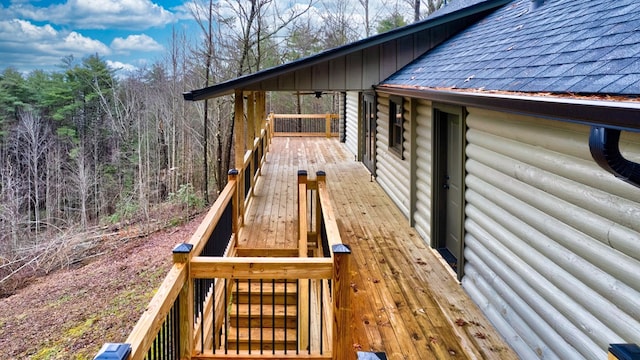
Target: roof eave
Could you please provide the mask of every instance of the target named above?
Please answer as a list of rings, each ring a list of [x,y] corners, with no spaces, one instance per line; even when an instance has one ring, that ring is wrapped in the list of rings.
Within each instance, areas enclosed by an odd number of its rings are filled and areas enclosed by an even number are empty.
[[[593,99],[573,98],[554,96],[494,93],[470,91],[462,91],[450,89],[416,88],[381,85],[375,89],[389,94],[419,98],[440,102],[487,109],[541,117],[557,120],[579,123],[591,126],[604,126],[615,129],[631,131],[640,131],[640,102],[628,102]]]

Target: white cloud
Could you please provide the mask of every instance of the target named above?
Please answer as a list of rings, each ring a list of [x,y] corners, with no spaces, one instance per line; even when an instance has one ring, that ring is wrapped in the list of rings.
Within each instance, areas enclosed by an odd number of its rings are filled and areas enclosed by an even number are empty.
[[[4,21],[0,21],[0,40],[21,42],[45,40],[55,38],[59,33],[48,24],[44,26],[37,26],[27,21],[16,19],[12,20]]]
[[[13,4],[8,8],[15,16],[36,21],[45,21],[60,25],[69,25],[84,29],[104,29],[111,28],[134,29],[146,29],[152,27],[160,27],[176,21],[174,14],[149,0],[69,0],[65,3],[51,5],[45,8],[26,4]]]
[[[91,54],[108,55],[112,52],[105,44],[97,40],[86,37],[77,32],[58,31],[50,25],[39,26],[24,20],[12,19],[14,20],[0,20],[0,64],[8,66],[14,66],[22,69],[26,68],[30,69],[37,68],[50,67],[55,64],[60,64],[62,58],[71,55],[77,58],[81,58]]]
[[[145,34],[139,35],[130,35],[126,38],[117,37],[112,41],[111,46],[112,49],[118,52],[124,53],[128,53],[129,51],[146,52],[159,51],[163,50],[163,46],[156,41],[152,38]]]
[[[117,61],[106,60],[106,62],[107,66],[116,72],[116,76],[122,77],[126,77],[129,74],[136,72],[139,68],[135,66],[134,65]]]

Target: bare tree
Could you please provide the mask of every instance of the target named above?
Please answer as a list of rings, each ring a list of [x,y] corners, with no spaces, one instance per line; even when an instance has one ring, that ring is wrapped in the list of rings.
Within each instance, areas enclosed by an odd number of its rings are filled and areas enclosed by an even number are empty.
[[[406,0],[409,5],[413,7],[414,13],[414,22],[419,22],[423,15],[421,12],[421,6],[423,2],[426,7],[426,11],[424,16],[427,16],[439,9],[448,2],[445,0]]]
[[[82,229],[86,229],[88,224],[88,201],[91,189],[94,185],[95,180],[92,175],[93,175],[92,169],[89,165],[86,156],[86,152],[83,144],[82,143],[70,153],[73,162],[70,171],[70,179],[76,190],[79,201],[80,225]]]
[[[365,18],[364,24],[365,28],[365,36],[368,37],[370,36],[370,30],[371,30],[369,14],[369,0],[358,0],[359,2],[362,6],[364,10]],[[415,1],[419,1],[421,0],[417,0]]]
[[[357,22],[353,21],[355,14],[355,8],[347,1],[339,0],[323,2],[324,10],[322,18],[323,22],[324,48],[332,48],[347,44],[360,38],[360,31],[357,27]],[[370,25],[365,24],[367,28]]]
[[[18,126],[16,130],[17,136],[17,142],[14,148],[16,158],[20,159],[28,175],[28,184],[29,204],[30,212],[33,216],[33,221],[35,232],[36,242],[41,224],[41,204],[43,191],[42,187],[43,181],[43,172],[41,171],[51,137],[50,129],[47,123],[40,118],[40,116],[32,112],[26,111],[20,113],[19,118]]]
[[[8,257],[20,247],[20,240],[24,231],[25,216],[22,211],[23,204],[27,201],[25,198],[25,192],[23,188],[23,184],[18,177],[12,164],[6,161],[0,169],[0,244],[2,244],[0,251],[0,256]]]

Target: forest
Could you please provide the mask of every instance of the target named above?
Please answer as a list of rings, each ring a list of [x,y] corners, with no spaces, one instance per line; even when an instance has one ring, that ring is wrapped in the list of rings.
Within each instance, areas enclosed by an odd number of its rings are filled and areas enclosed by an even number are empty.
[[[419,20],[442,5],[442,0],[409,0],[373,12],[368,0],[357,0],[358,12],[365,15],[362,25],[349,20],[353,5],[345,1],[326,2],[322,21],[304,15],[317,3],[313,1],[286,11],[274,0],[201,0],[193,3],[191,13],[201,32],[192,35],[175,28],[164,57],[147,67],[131,72],[110,68],[99,54],[80,59],[70,56],[60,59],[59,70],[22,73],[11,67],[0,70],[0,297],[20,286],[20,278],[70,265],[92,253],[94,234],[102,229],[110,229],[124,223],[149,222],[165,213],[164,223],[176,224],[213,201],[225,185],[232,152],[233,99],[229,97],[195,103],[184,102],[182,93],[284,63]],[[332,96],[315,97],[281,93],[268,95],[267,111],[279,113],[315,113],[338,112]]]

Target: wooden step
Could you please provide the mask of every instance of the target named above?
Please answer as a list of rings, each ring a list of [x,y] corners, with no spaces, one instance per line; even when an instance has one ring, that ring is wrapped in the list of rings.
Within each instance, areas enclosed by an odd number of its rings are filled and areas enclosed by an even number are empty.
[[[275,284],[270,281],[264,281],[262,284],[262,294],[261,291],[261,285],[259,281],[251,281],[250,287],[248,282],[241,281],[236,285],[237,289],[234,287],[232,295],[233,302],[236,303],[244,304],[248,303],[250,298],[251,304],[260,304],[261,299],[262,297],[262,304],[276,304],[285,304],[285,288],[286,290],[286,305],[295,305],[297,302],[296,283],[275,282]]]
[[[296,331],[287,328],[285,341],[285,329],[275,329],[275,334],[273,329],[269,328],[262,328],[262,351],[273,350],[275,345],[275,350],[282,350],[286,349],[295,351],[296,345]],[[232,350],[249,350],[249,329],[245,328],[240,328],[230,327],[228,330],[227,349]],[[261,328],[254,328],[250,330],[251,332],[251,341],[250,346],[252,350],[260,350],[261,342],[260,343],[261,333]],[[224,344],[222,344],[221,349],[224,349]]]
[[[285,305],[263,305],[262,307],[258,304],[252,304],[249,308],[249,304],[235,304],[230,306],[230,318],[231,326],[243,328],[259,328],[262,323],[262,327],[269,328],[273,327],[280,328],[286,327],[291,329],[295,329],[297,325],[296,317],[297,311],[297,305],[286,305],[286,318],[285,315]],[[261,308],[262,310],[262,321],[261,318]],[[249,309],[251,311],[249,316]]]

